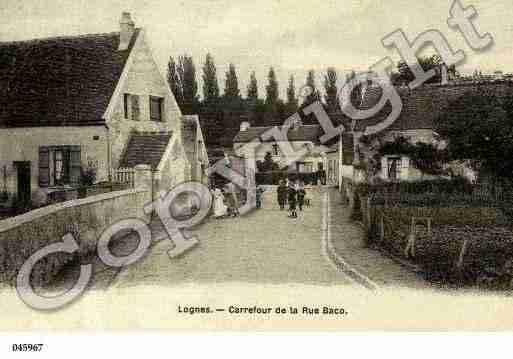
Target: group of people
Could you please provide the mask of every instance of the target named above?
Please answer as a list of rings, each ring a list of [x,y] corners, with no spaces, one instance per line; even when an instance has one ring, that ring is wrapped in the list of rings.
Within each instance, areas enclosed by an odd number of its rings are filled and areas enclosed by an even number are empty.
[[[280,210],[284,210],[286,205],[288,205],[289,218],[298,218],[297,209],[298,207],[301,212],[306,202],[307,203],[305,186],[301,180],[293,181],[287,180],[280,181],[277,191],[277,198]],[[228,216],[237,216],[239,205],[237,196],[234,190],[226,189],[224,191],[219,188],[215,188],[211,190],[213,198],[213,209],[215,218],[220,218]],[[262,187],[258,186],[256,188],[256,207],[261,209],[262,203],[262,199],[264,191]]]
[[[304,185],[304,183],[299,180],[295,181],[289,181],[288,179],[285,181],[280,181],[277,191],[277,197],[279,206],[281,210],[284,210],[286,205],[288,204],[289,217],[293,218],[297,218],[297,212],[296,208],[299,207],[299,211],[302,211],[305,203],[306,195],[306,191]]]
[[[225,193],[219,188],[215,188],[211,191],[213,199],[213,206],[214,216],[216,219],[224,217],[228,217],[232,216],[234,217],[238,216],[238,199],[236,193],[233,191],[225,191]]]

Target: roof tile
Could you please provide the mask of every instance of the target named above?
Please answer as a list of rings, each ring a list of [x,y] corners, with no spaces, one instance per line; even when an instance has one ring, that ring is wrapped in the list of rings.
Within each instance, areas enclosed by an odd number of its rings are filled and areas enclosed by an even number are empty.
[[[124,154],[120,163],[120,168],[132,168],[140,164],[149,164],[153,169],[157,168],[164,154],[168,144],[172,136],[171,132],[162,133],[150,132],[143,132],[141,133],[135,133],[131,136]]]
[[[73,125],[92,125],[105,123],[102,117],[110,101],[132,48],[141,29],[137,28],[127,51],[118,51],[119,32],[104,34],[64,37],[16,42],[0,43],[0,127],[66,126]]]

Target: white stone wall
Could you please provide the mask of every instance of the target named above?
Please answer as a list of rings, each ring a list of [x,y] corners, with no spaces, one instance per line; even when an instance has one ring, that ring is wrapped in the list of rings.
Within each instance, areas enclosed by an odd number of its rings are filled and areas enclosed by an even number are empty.
[[[310,141],[296,141],[287,143],[292,147],[294,151],[298,151],[307,146],[313,150],[296,162],[308,162],[312,163],[313,171],[317,171],[318,163],[324,163],[324,168],[327,169],[325,161],[320,154],[321,152],[325,152],[329,149],[324,146],[319,146],[315,145]],[[278,163],[283,159],[284,159],[282,150],[278,146],[278,155],[275,155],[273,145],[276,144],[279,146],[279,142],[262,142],[257,145],[254,152],[250,152],[250,156],[248,158],[255,161],[264,161],[266,153],[271,152],[274,162]],[[237,156],[246,157],[247,153],[241,149],[245,146],[253,146],[246,143],[240,143],[236,142],[234,145],[234,150]],[[294,169],[296,169],[296,164],[294,163],[290,166]]]
[[[31,186],[33,194],[39,186],[39,146],[81,145],[81,155],[82,163],[85,164],[90,160],[94,161],[98,166],[97,181],[104,181],[108,179],[108,147],[107,130],[105,126],[88,126],[70,127],[42,127],[20,128],[6,128],[0,129],[0,190],[3,190],[4,182],[4,178],[3,171],[5,166],[7,174],[6,183],[8,191],[12,193],[17,193],[17,172],[13,165],[13,161],[30,161],[31,169]],[[98,140],[92,139],[98,135]]]
[[[127,63],[129,69],[118,94],[112,101],[114,105],[107,122],[111,133],[112,153],[112,164],[114,168],[118,168],[118,163],[127,143],[130,134],[133,130],[142,131],[173,131],[175,135],[180,135],[181,112],[171,92],[165,79],[160,72],[154,60],[150,49],[142,31]],[[124,118],[124,93],[139,95],[139,105],[140,113],[138,121]],[[162,122],[150,120],[149,99],[150,95],[164,98],[164,117]]]

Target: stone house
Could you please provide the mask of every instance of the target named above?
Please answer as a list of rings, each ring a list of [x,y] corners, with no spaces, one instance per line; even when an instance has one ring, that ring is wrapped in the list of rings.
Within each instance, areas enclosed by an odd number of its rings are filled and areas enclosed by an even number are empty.
[[[183,116],[165,78],[161,74],[155,62],[143,28],[136,28],[129,13],[123,13],[120,22],[120,30],[113,33],[50,38],[16,42],[0,43],[0,154],[1,188],[26,199],[39,190],[48,193],[80,185],[81,170],[91,167],[96,170],[96,182],[113,181],[119,168],[132,168],[139,164],[149,164],[164,184],[169,186],[191,178],[202,177],[200,168],[207,156],[198,120]]]
[[[502,80],[482,82],[454,81],[441,84],[424,85],[411,91],[408,87],[397,87],[403,105],[402,112],[392,125],[380,133],[365,138],[364,134],[366,126],[372,126],[383,120],[390,112],[390,106],[385,106],[378,114],[371,118],[354,122],[352,131],[343,136],[344,147],[346,152],[352,152],[345,160],[340,162],[340,172],[342,176],[360,181],[365,178],[358,168],[360,163],[376,148],[399,137],[405,138],[412,144],[419,142],[433,145],[442,149],[446,144],[439,140],[433,122],[445,111],[450,111],[450,104],[459,98],[473,93],[477,94],[492,93],[500,96],[513,94],[513,82]],[[380,158],[380,170],[376,176],[386,181],[409,181],[438,178],[422,172],[415,167],[409,157],[404,154],[398,153],[384,156]],[[365,89],[361,96],[360,108],[365,109],[372,108],[380,99],[382,93],[381,88],[372,86]],[[463,163],[451,163],[446,165],[456,174],[475,180],[476,173]],[[332,115],[332,119],[346,124],[346,129],[351,128],[350,121],[341,113]]]
[[[305,147],[308,149],[307,155],[295,161],[287,167],[288,173],[323,173],[324,179],[320,182],[330,185],[338,185],[339,157],[339,147],[338,143],[328,145],[320,143],[319,139],[324,133],[321,125],[304,125],[299,123],[292,126],[287,133],[287,141],[295,151]],[[251,127],[249,122],[243,122],[240,127],[240,131],[236,135],[233,140],[233,147],[236,155],[245,157],[247,154],[242,148],[249,143],[257,139],[261,141],[250,156],[249,160],[256,164],[259,161],[264,161],[266,154],[270,153],[274,162],[278,163],[285,160],[283,151],[280,147],[280,142],[274,138],[265,139],[261,138],[264,133],[272,128],[272,126]]]

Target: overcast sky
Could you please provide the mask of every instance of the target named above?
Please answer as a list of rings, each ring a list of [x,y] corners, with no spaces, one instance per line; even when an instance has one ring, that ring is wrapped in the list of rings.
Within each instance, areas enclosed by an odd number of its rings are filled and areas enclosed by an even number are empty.
[[[321,88],[322,74],[328,66],[335,66],[339,71],[364,70],[385,56],[390,56],[396,63],[400,58],[397,53],[383,48],[379,40],[387,34],[401,27],[411,40],[421,32],[435,28],[446,34],[453,48],[465,50],[468,61],[459,69],[465,72],[478,68],[488,73],[498,69],[513,73],[513,5],[510,0],[463,0],[464,5],[474,5],[480,15],[474,22],[481,33],[490,32],[495,40],[495,46],[481,54],[474,55],[458,33],[448,28],[446,24],[452,0],[413,1],[409,0],[323,0],[319,1],[281,0],[161,0],[157,1],[137,0],[114,1],[94,0],[0,0],[0,41],[20,40],[41,37],[117,31],[121,11],[130,11],[137,26],[145,27],[157,61],[163,73],[169,56],[177,56],[184,53],[191,54],[196,62],[198,81],[201,77],[201,66],[208,51],[213,55],[217,66],[220,86],[224,87],[224,74],[230,61],[237,66],[240,87],[244,96],[250,72],[256,71],[262,98],[269,66],[275,66],[283,98],[289,75],[295,74],[297,87],[304,83],[306,71],[314,68],[317,72],[317,86]]]

